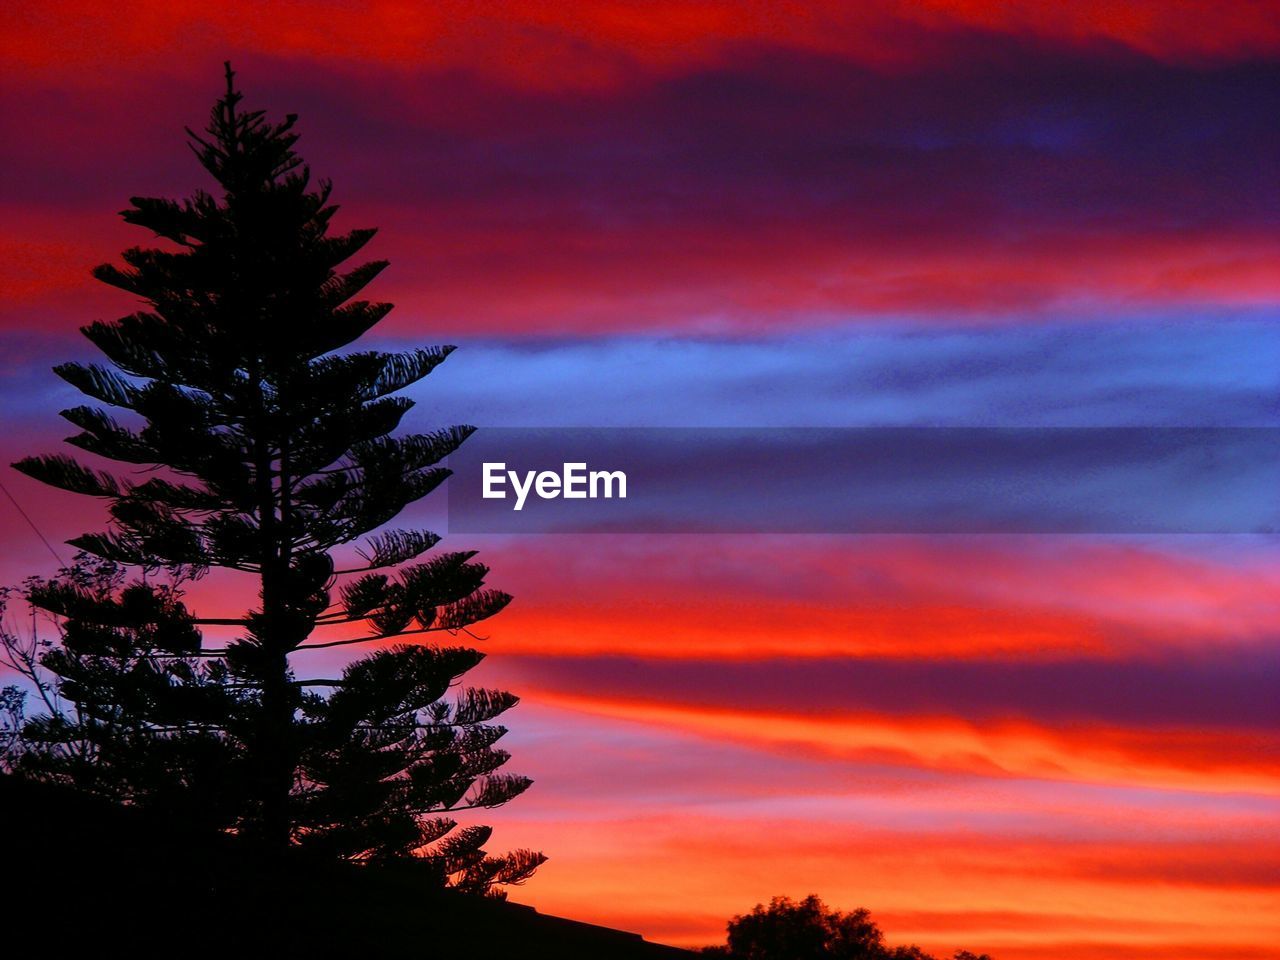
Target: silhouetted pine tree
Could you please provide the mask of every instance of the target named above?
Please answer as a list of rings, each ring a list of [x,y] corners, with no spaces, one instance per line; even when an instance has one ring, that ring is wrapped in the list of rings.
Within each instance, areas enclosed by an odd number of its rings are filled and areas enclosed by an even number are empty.
[[[142,467],[119,475],[86,467],[65,454],[24,459],[14,466],[47,484],[108,501],[110,530],[70,541],[97,560],[27,586],[32,603],[58,617],[64,639],[42,659],[54,676],[53,693],[69,706],[27,723],[20,768],[239,832],[276,846],[303,845],[349,859],[420,858],[444,883],[479,892],[527,878],[544,858],[526,850],[495,858],[483,852],[488,827],[458,827],[450,812],[501,805],[526,789],[530,780],[496,772],[509,757],[492,745],[505,731],[490,722],[517,702],[510,693],[454,686],[483,656],[465,647],[412,643],[382,646],[332,678],[300,679],[293,663],[313,650],[409,634],[458,633],[501,610],[511,598],[483,586],[488,569],[466,552],[428,554],[439,538],[428,532],[384,528],[404,507],[436,489],[449,473],[437,464],[471,434],[468,426],[392,438],[413,401],[392,395],[429,374],[454,348],[435,347],[395,353],[346,349],[385,316],[392,305],[352,299],[387,265],[380,261],[338,269],[372,238],[373,229],[331,234],[330,183],[315,185],[295,150],[294,116],[272,124],[261,111],[243,112],[228,65],[226,94],[216,103],[205,137],[190,132],[193,151],[220,189],[182,201],[134,197],[123,218],[171,242],[168,249],[134,248],[123,253],[124,267],[100,266],[94,276],[145,301],[144,311],[82,329],[111,364],[63,364],[55,372],[93,400],[135,414],[124,424],[98,406],[78,406],[61,414],[82,431],[68,442],[106,459]],[[194,617],[173,585],[211,568],[237,570],[258,580],[259,604],[239,617]],[[336,570],[331,550],[368,536],[355,568]],[[217,625],[241,634],[219,650],[204,646],[200,628]],[[147,575],[126,583],[123,566],[173,575],[168,586]]]

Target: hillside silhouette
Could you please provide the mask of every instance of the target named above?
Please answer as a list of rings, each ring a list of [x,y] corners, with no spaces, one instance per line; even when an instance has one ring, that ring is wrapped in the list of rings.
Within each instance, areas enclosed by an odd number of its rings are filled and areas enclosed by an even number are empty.
[[[413,863],[360,866],[291,850],[281,854],[236,837],[201,833],[64,788],[0,775],[0,821],[6,825],[5,847],[14,887],[33,899],[28,905],[9,894],[10,914],[38,918],[39,933],[60,951],[129,948],[134,956],[332,956],[344,953],[415,957],[457,956],[475,960],[539,957],[575,960],[679,960],[695,954],[645,941],[639,935],[538,913],[531,907],[424,885]]]

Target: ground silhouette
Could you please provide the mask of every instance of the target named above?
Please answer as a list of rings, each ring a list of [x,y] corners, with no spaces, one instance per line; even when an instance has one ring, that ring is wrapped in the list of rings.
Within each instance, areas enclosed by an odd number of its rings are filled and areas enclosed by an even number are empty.
[[[4,908],[15,924],[28,923],[49,949],[92,956],[127,946],[133,956],[232,957],[325,957],[329,956],[466,957],[475,960],[556,958],[560,960],[678,960],[694,954],[647,942],[634,934],[550,916],[511,902],[423,886],[417,873],[400,864],[364,865],[336,862],[296,848],[283,856],[243,838],[158,826],[154,817],[64,788],[0,775],[0,823],[4,823],[7,877]],[[9,932],[9,945],[16,943],[16,925]]]

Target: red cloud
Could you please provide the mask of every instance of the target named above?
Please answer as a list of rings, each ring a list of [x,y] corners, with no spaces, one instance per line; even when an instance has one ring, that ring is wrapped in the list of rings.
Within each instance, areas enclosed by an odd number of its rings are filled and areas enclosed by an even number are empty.
[[[374,0],[349,4],[293,3],[266,16],[259,5],[243,2],[181,4],[136,0],[106,7],[81,0],[32,4],[10,17],[1,51],[9,62],[42,73],[62,73],[134,58],[156,64],[234,49],[277,56],[486,73],[516,83],[547,88],[598,88],[627,82],[631,78],[723,65],[742,47],[766,45],[880,66],[907,67],[933,63],[951,53],[954,36],[970,33],[1020,37],[1073,46],[1114,44],[1167,60],[1200,61],[1256,57],[1280,50],[1280,19],[1271,3],[1219,5],[1210,11],[1193,0],[1092,0],[1071,4],[930,1],[907,4],[886,0],[854,4],[830,1],[802,4],[700,2],[696,1],[477,5],[456,0],[429,4],[407,4]]]
[[[1048,539],[713,537],[630,538],[615,542],[559,536],[546,544],[524,543],[486,549],[503,585],[521,599],[504,614],[501,650],[527,654],[749,659],[769,657],[873,656],[895,658],[1060,659],[1067,656],[1123,657],[1156,651],[1256,646],[1269,641],[1276,621],[1277,569],[1267,557],[1226,564],[1134,545]]]

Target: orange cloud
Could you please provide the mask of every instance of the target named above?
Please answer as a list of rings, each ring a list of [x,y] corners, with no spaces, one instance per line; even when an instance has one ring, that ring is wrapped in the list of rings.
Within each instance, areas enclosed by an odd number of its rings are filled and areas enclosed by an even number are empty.
[[[1195,863],[1211,874],[1215,860],[1248,855],[1275,868],[1280,851],[1271,843],[1205,845],[1152,842],[1065,841],[929,831],[881,831],[847,823],[724,816],[675,810],[645,818],[535,825],[514,820],[499,828],[510,843],[522,838],[529,829],[555,837],[560,854],[517,899],[551,910],[645,932],[650,938],[693,945],[721,941],[726,919],[773,895],[818,893],[835,907],[869,907],[893,943],[914,942],[945,955],[958,947],[987,951],[1004,960],[1056,957],[1074,960],[1111,956],[1254,958],[1280,934],[1280,888],[1273,879],[1220,887],[1211,883],[1167,883],[1161,874],[1162,861],[1172,856]],[[1143,881],[1135,882],[1131,868],[1150,867]],[[1111,878],[1106,871],[1112,864],[1125,872]]]
[[[597,697],[540,690],[533,692],[540,704],[682,731],[786,753],[801,752],[842,759],[908,765],[949,772],[1225,793],[1246,792],[1280,797],[1280,751],[1274,737],[1264,733],[1185,729],[1129,729],[1082,723],[1056,729],[1021,720],[977,722],[951,715],[888,716],[881,714],[830,711],[819,715],[758,710],[738,710],[669,701]]]

